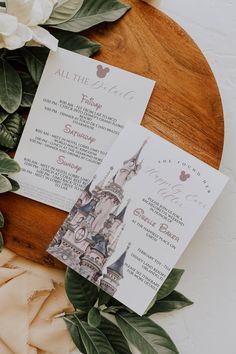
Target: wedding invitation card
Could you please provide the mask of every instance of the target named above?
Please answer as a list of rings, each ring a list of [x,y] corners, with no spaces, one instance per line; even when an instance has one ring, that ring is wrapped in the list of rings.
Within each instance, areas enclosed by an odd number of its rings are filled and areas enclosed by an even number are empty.
[[[22,171],[14,177],[20,185],[20,189],[16,193],[58,208],[67,211],[71,209],[77,199],[79,193],[88,183],[95,171],[102,161],[111,145],[115,141],[128,119],[139,124],[142,118],[154,86],[155,82],[151,80],[98,61],[80,55],[64,49],[59,48],[57,52],[50,52],[18,149],[15,158],[22,167]]]
[[[143,314],[163,283],[209,211],[227,182],[227,177],[193,156],[142,127],[129,121],[91,180],[84,189],[79,198],[48,248],[48,252],[130,308],[139,314]]]

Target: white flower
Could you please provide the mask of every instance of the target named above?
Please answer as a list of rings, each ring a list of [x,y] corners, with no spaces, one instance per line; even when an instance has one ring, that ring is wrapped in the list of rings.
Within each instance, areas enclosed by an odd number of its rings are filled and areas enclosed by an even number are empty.
[[[6,0],[6,9],[0,8],[0,48],[5,48],[13,50],[21,47],[25,45],[25,43],[31,40],[43,45],[54,51],[57,49],[58,44],[58,40],[45,29],[37,25],[45,23],[51,14],[54,6],[57,2],[57,0]]]

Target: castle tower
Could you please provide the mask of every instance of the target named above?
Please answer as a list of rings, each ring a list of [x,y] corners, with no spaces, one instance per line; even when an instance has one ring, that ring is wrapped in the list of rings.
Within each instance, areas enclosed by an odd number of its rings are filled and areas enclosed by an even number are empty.
[[[130,198],[127,202],[127,203],[116,216],[113,217],[112,225],[111,225],[110,229],[110,233],[109,244],[111,245],[117,237],[116,234],[118,230],[121,226],[123,224],[126,211],[130,202]]]
[[[87,218],[89,214],[95,211],[96,206],[98,202],[95,198],[91,198],[88,203],[84,205],[79,207],[76,213],[70,222],[72,226],[76,226]]]
[[[146,139],[140,148],[135,155],[128,160],[124,161],[123,166],[117,173],[114,179],[114,182],[121,186],[122,186],[129,180],[136,175],[141,168],[141,163],[138,162],[141,152],[147,142],[147,140]]]
[[[103,277],[100,282],[100,288],[112,296],[115,294],[119,285],[119,281],[123,278],[123,268],[127,252],[130,247],[131,244],[129,243],[125,251],[121,255],[114,263],[107,267],[107,273],[103,275]]]
[[[111,256],[114,252],[115,251],[119,240],[120,240],[121,234],[122,234],[125,227],[125,223],[121,228],[119,234],[111,240],[110,240],[108,248],[108,255]]]
[[[86,203],[91,199],[92,195],[92,194],[90,190],[92,184],[96,176],[94,176],[91,181],[87,184],[85,188],[82,192],[78,200],[79,202],[81,199],[81,205],[85,204]]]
[[[115,167],[111,166],[107,173],[97,185],[96,184],[95,190],[102,190],[102,187],[103,189],[105,183],[109,176],[111,172],[114,168]]]
[[[101,198],[98,203],[95,210],[96,215],[96,219],[94,221],[92,226],[93,226],[95,232],[98,232],[102,227],[103,229],[104,224],[109,217],[109,216],[112,217],[112,211],[116,206],[120,205],[121,202],[123,198],[123,189],[119,186],[112,182],[111,182],[103,188],[100,195]]]
[[[71,222],[76,214],[79,208],[83,205],[87,203],[88,203],[92,196],[92,194],[90,190],[92,184],[96,176],[94,176],[92,180],[87,184],[85,188],[81,193],[78,199],[74,205],[71,211],[70,212],[69,216],[67,220],[69,222]]]
[[[130,202],[130,199],[128,199],[127,204],[125,206],[120,212],[114,219],[114,221],[112,227],[112,231],[116,231],[119,226],[123,223],[126,211]]]
[[[97,280],[102,274],[102,269],[106,260],[108,256],[108,251],[107,246],[109,241],[105,239],[103,235],[98,234],[93,237],[94,242],[95,242],[93,246],[90,247],[81,258],[80,268],[79,269],[79,273],[87,279],[95,283]]]

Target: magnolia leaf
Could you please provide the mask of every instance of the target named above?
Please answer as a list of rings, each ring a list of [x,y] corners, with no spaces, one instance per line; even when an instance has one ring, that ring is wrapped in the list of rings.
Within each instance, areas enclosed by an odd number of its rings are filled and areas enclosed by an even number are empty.
[[[188,299],[183,295],[176,291],[174,291],[166,297],[160,300],[157,300],[154,304],[149,310],[147,314],[149,316],[156,313],[161,312],[169,312],[174,310],[181,309],[187,306],[189,306],[193,304],[193,302]]]
[[[10,181],[12,189],[11,187],[11,191],[17,191],[20,187],[20,186],[17,181],[14,180],[7,176],[5,177]]]
[[[4,226],[4,218],[2,212],[0,212],[0,228],[3,228]]]
[[[122,310],[133,313],[133,311],[117,300],[115,298],[111,297],[109,301],[106,304],[106,309],[103,310],[103,312],[111,313],[114,314],[120,310]]]
[[[1,231],[0,234],[0,254],[2,250],[3,249],[4,243],[3,237]]]
[[[81,353],[86,354],[87,354],[86,350],[82,341],[80,333],[80,329],[79,329],[75,315],[67,316],[69,315],[63,317],[63,318],[66,324],[68,330],[74,343]]]
[[[69,21],[53,26],[54,27],[73,32],[79,32],[89,28],[102,22],[113,22],[121,17],[130,9],[130,5],[123,4],[116,0],[86,0],[81,8]]]
[[[0,145],[7,147],[12,149],[16,147],[19,141],[24,125],[24,120],[18,113],[14,113],[14,114],[8,116],[0,126]]]
[[[20,105],[22,94],[22,86],[21,81],[19,75],[15,69],[6,61],[4,59],[0,58],[0,81],[1,85],[0,96],[0,104],[4,110],[5,110],[9,113],[12,113],[16,111]]]
[[[115,354],[132,354],[131,352],[128,344],[120,329],[114,324],[110,321],[102,316],[101,317],[101,322],[98,328],[107,338],[113,348],[115,352]]]
[[[83,0],[64,0],[54,7],[49,19],[46,21],[45,25],[54,25],[62,23],[67,21],[71,19],[79,10],[83,4]]]
[[[31,107],[34,97],[36,92],[37,86],[30,75],[27,73],[21,72],[20,75],[22,82],[22,97],[21,106],[24,107]]]
[[[4,193],[10,191],[12,189],[10,181],[4,176],[0,174],[0,193]]]
[[[0,124],[6,119],[9,114],[9,113],[2,109],[4,108],[0,107]]]
[[[141,317],[137,315],[123,312],[118,312],[116,315],[116,319],[119,326],[121,330],[127,339],[135,346],[136,346],[141,353],[150,354],[161,354],[159,353],[168,354],[177,354],[178,350],[173,342],[166,332],[158,325],[147,317]]]
[[[91,326],[86,322],[82,321],[78,319],[77,322],[81,338],[85,348],[88,354],[115,354],[115,353],[111,345],[104,334],[99,330],[98,329]]]
[[[159,300],[164,298],[170,294],[175,288],[179,282],[185,270],[174,268],[172,270],[161,287],[156,296],[156,300]]]
[[[95,327],[95,328],[99,326],[101,321],[101,316],[99,310],[97,308],[93,307],[93,309],[92,307],[88,313],[88,324],[93,327]]]
[[[24,58],[28,69],[35,83],[38,84],[40,80],[49,52],[48,48],[42,47],[23,47],[21,50],[22,54]]]
[[[6,59],[9,63],[10,60],[10,62],[14,62],[14,64],[20,64],[21,66],[24,65],[25,67],[25,62],[21,52],[18,48],[17,50],[8,50],[6,53]]]
[[[0,151],[0,161],[5,158],[9,158],[10,160],[10,156],[6,153],[2,151]]]
[[[59,31],[55,31],[54,35],[59,41],[59,46],[65,49],[67,49],[85,56],[90,56],[98,51],[101,47],[101,45],[95,42],[93,42],[86,38],[75,33],[65,31],[57,30]]]
[[[0,160],[0,173],[3,174],[15,173],[20,171],[20,167],[18,163],[14,160],[10,158],[4,158]]]
[[[103,310],[104,313],[116,314],[118,311],[122,310],[126,310],[125,306],[110,306],[104,309]]]
[[[98,290],[96,286],[73,270],[69,268],[67,268],[65,280],[65,286],[68,297],[74,307],[82,311],[87,312],[91,309],[97,300],[98,294]]]
[[[104,291],[100,289],[98,296],[98,306],[105,305],[110,301],[112,297],[110,296],[112,295],[110,295]]]

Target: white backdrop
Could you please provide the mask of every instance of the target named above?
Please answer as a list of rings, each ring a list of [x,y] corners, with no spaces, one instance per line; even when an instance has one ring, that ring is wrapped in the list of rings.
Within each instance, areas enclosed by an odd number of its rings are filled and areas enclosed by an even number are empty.
[[[230,181],[222,195],[180,260],[177,266],[186,270],[178,289],[195,302],[194,306],[166,315],[156,316],[155,320],[165,328],[174,340],[181,354],[236,354],[235,334],[236,322],[236,278],[234,272],[236,268],[236,163],[235,155],[236,151],[236,17],[236,0],[166,0],[158,1],[148,1],[167,14],[182,26],[195,41],[205,55],[214,73],[219,86],[223,102],[225,121],[225,143],[223,157],[221,165],[221,170],[230,177]]]

